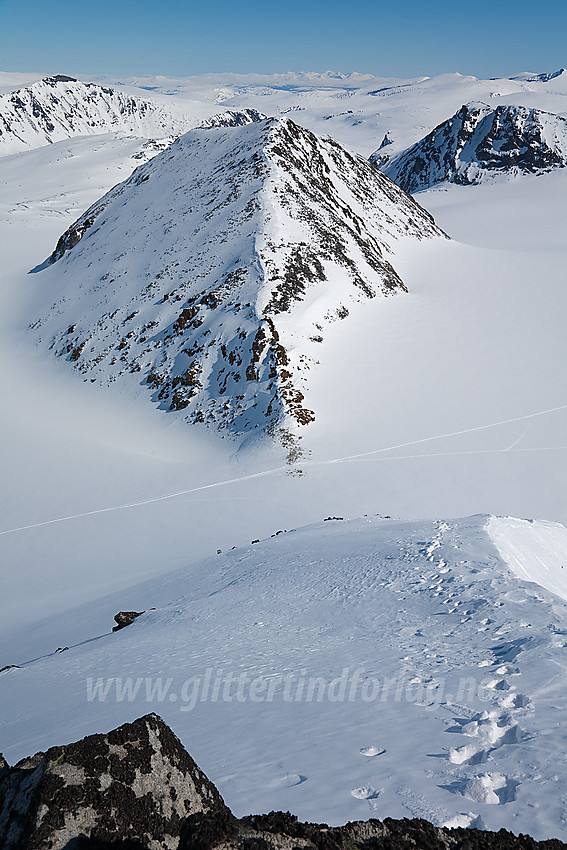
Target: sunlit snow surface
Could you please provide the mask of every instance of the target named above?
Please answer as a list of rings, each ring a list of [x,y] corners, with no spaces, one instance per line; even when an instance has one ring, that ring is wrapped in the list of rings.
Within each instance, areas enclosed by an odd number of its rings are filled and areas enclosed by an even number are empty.
[[[267,445],[248,452],[155,410],[140,396],[93,386],[38,350],[26,332],[40,276],[26,273],[44,260],[68,225],[135,166],[144,141],[104,136],[61,142],[0,161],[2,273],[0,296],[2,503],[2,604],[0,665],[23,664],[0,675],[0,748],[10,760],[156,710],[164,716],[237,813],[288,808],[303,818],[339,823],[351,818],[415,815],[440,823],[473,824],[566,838],[565,646],[567,642],[563,574],[567,568],[566,520],[565,480],[567,443],[565,237],[567,174],[564,170],[491,186],[442,188],[416,196],[454,240],[399,253],[400,272],[410,294],[353,309],[349,322],[333,325],[308,385],[318,419],[304,431],[301,463],[289,468],[282,451]],[[396,126],[400,148],[412,143],[470,99],[487,100],[487,88],[530,106],[565,113],[561,77],[541,85],[524,81],[479,81],[452,75],[384,96],[336,91],[238,91],[217,81],[207,89],[212,112],[239,103],[272,113],[296,106],[293,119],[369,155]],[[399,680],[386,699],[362,700],[362,680],[352,701],[284,700],[283,685],[270,702],[207,700],[186,711],[191,676],[204,677],[208,669],[252,677],[322,677],[327,685],[344,673]],[[87,699],[87,677],[144,677],[143,693],[136,701]],[[156,607],[123,632],[109,634],[115,612]],[[163,702],[145,700],[145,677],[173,680]],[[331,97],[339,112],[360,101],[363,125],[350,115],[324,120]],[[487,519],[486,514],[546,519],[546,523]],[[477,683],[456,699],[461,679]],[[406,520],[475,515],[471,520]],[[359,517],[364,519],[321,522],[326,516]]]
[[[567,836],[564,814],[566,740],[564,658],[567,636],[567,603],[531,582],[517,580],[499,554],[517,530],[517,521],[476,516],[466,520],[405,522],[369,517],[350,521],[330,520],[302,529],[284,531],[254,545],[215,556],[199,565],[67,613],[42,625],[43,647],[38,658],[14,647],[12,660],[23,666],[3,672],[0,693],[5,754],[10,761],[57,741],[67,741],[155,710],[167,720],[237,814],[281,808],[333,824],[369,816],[424,817],[442,825],[466,816],[467,823],[530,833],[538,837]],[[567,530],[538,522],[525,532],[514,566],[529,578],[534,556],[550,555],[557,586],[567,590],[558,557],[567,560]],[[121,607],[148,611],[125,631],[111,634],[112,612]]]

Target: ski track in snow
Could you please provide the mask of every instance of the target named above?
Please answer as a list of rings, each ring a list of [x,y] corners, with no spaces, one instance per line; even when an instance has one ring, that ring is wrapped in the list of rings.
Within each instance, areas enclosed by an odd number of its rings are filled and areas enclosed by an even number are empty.
[[[130,509],[164,501],[207,490],[231,485],[242,482],[290,472],[290,466],[286,465],[248,475],[178,491],[160,496],[121,505],[106,507],[0,531],[1,536],[74,520],[100,514]],[[484,425],[420,439],[353,455],[318,461],[308,461],[301,465],[306,468],[311,468],[362,460],[371,460],[375,455],[437,440],[474,433],[504,425],[527,420],[529,426],[531,419],[567,409],[567,403],[559,406],[529,414]],[[409,456],[410,458],[425,457],[439,457],[468,454],[496,454],[512,451],[525,435],[527,428],[520,438],[506,448],[502,449],[439,453],[434,454]],[[548,451],[563,450],[567,447],[540,447],[515,451]],[[387,458],[386,460],[408,459],[408,455],[397,458]]]

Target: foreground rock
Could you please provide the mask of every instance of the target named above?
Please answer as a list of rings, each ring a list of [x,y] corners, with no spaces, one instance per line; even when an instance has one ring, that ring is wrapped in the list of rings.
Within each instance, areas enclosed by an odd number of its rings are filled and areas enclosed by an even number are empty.
[[[81,836],[105,843],[134,838],[143,848],[177,848],[182,827],[188,816],[204,812],[226,817],[228,812],[218,792],[198,767],[166,724],[157,716],[152,714],[120,727],[105,735],[93,735],[65,747],[59,746],[21,761],[13,768],[4,768],[0,774],[0,847],[4,850],[47,848],[51,850],[83,845],[69,842]]]
[[[300,847],[321,850],[390,850],[418,848],[437,850],[560,850],[567,846],[558,840],[539,842],[501,830],[497,833],[468,829],[438,828],[423,820],[358,821],[338,828],[299,822],[292,814],[279,812],[236,819],[227,808],[214,785],[204,775],[163,720],[153,713],[103,735],[94,735],[64,747],[54,747],[9,767],[0,755],[0,847],[4,850],[88,850],[162,850],[295,850]]]

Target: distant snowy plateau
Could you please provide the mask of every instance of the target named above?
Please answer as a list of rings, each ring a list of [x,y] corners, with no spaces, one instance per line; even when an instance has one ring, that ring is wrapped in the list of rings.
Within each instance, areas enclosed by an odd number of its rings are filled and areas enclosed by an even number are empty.
[[[0,748],[8,762],[155,711],[164,717],[237,815],[279,809],[333,824],[370,817],[423,817],[439,825],[499,828],[567,841],[567,499],[566,494],[567,364],[567,71],[485,80],[453,74],[404,80],[331,73],[77,80],[66,75],[0,74],[0,202],[2,269],[0,308],[2,495],[0,661]],[[117,611],[144,612],[125,629],[111,632]]]

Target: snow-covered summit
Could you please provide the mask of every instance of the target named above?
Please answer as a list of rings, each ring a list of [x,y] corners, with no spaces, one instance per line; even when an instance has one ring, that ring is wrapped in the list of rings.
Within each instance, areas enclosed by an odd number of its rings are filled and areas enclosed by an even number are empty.
[[[63,74],[39,80],[26,87],[0,96],[0,155],[11,154],[80,135],[95,135],[114,131],[143,136],[156,135],[160,137],[184,132],[197,122],[191,119],[186,108],[175,104],[162,104],[127,94],[111,87],[81,82]]]
[[[288,413],[296,423],[307,424],[315,415],[304,401],[305,375],[321,355],[325,325],[349,315],[349,303],[406,290],[394,266],[396,245],[403,236],[418,239],[442,234],[428,213],[363,158],[352,154],[332,139],[318,137],[287,119],[266,119],[242,127],[194,129],[138,170],[85,212],[61,238],[51,258],[52,267],[41,274],[41,297],[47,299],[34,326],[45,344],[91,379],[107,383],[127,374],[151,391],[153,400],[166,410],[183,410],[185,417],[239,433],[275,428]]]
[[[567,119],[554,114],[522,106],[501,105],[495,108],[481,102],[471,102],[461,107],[454,116],[442,123],[420,141],[392,158],[379,150],[369,159],[407,192],[413,192],[446,181],[464,185],[481,183],[498,175],[512,176],[521,173],[538,173],[567,165]]]

